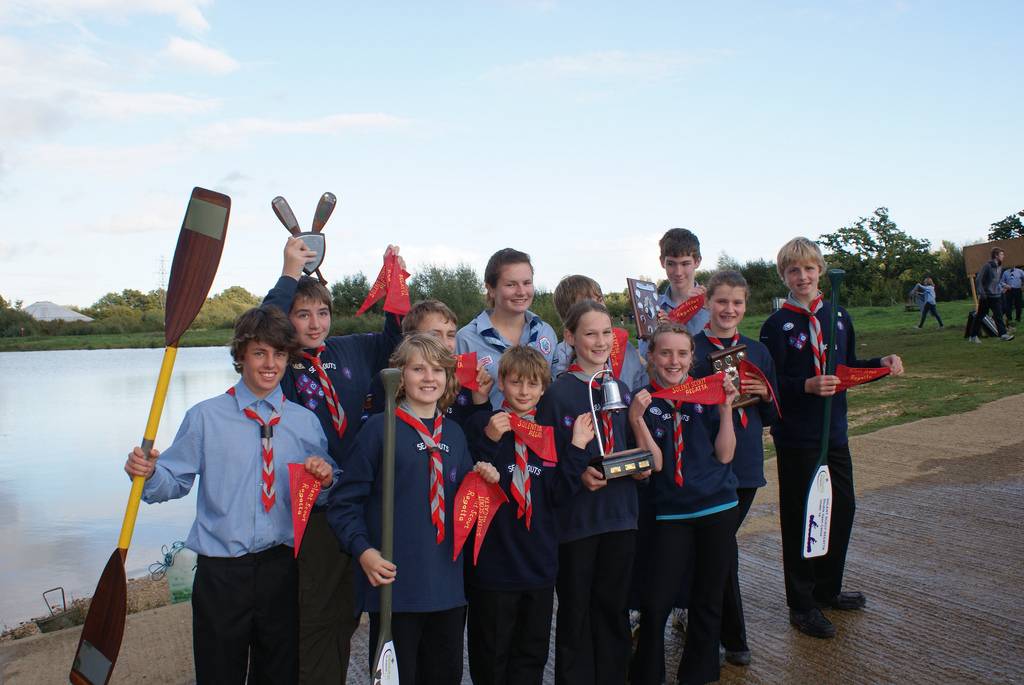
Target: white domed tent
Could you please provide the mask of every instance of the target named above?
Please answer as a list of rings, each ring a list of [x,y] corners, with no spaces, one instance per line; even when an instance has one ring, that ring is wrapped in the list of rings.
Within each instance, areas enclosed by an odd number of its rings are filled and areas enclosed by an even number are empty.
[[[38,321],[53,321],[57,320],[66,321],[80,321],[91,322],[93,319],[80,313],[48,301],[39,301],[25,307],[24,311]]]

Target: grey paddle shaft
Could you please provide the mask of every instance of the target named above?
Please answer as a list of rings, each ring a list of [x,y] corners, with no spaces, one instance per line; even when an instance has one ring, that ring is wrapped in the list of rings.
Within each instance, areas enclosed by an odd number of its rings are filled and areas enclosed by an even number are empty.
[[[839,300],[839,291],[846,272],[840,269],[832,269],[827,272],[830,284],[830,311],[828,344],[826,350],[826,355],[824,375],[834,375],[836,367],[836,358],[838,349],[837,336],[837,327]],[[826,464],[830,437],[831,413],[833,396],[829,395],[824,398],[823,422],[820,454],[818,462],[818,466]]]
[[[393,561],[394,533],[394,504],[396,413],[396,395],[401,375],[400,370],[388,368],[381,371],[385,395],[385,420],[381,469],[382,477],[382,521],[381,554],[388,561]],[[375,654],[374,665],[379,662],[384,645],[391,640],[392,596],[393,584],[389,583],[382,586],[380,590],[380,629]]]

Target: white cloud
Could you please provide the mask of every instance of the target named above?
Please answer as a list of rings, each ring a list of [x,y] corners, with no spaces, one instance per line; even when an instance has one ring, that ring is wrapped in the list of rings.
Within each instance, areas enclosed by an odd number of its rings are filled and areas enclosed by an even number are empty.
[[[224,52],[198,42],[177,37],[172,37],[169,41],[164,53],[167,57],[177,62],[192,68],[218,75],[224,75],[237,70],[240,66],[237,61]]]
[[[195,32],[202,32],[209,29],[209,25],[200,8],[208,4],[208,0],[11,0],[0,4],[0,24],[7,23],[32,24],[65,22],[92,15],[98,15],[111,20],[122,20],[134,14],[153,14],[173,17],[180,26]]]
[[[347,114],[334,114],[319,118],[295,120],[283,120],[260,118],[246,118],[220,122],[196,131],[193,135],[194,140],[201,145],[220,144],[235,142],[255,136],[301,134],[335,135],[348,130],[372,128],[388,128],[408,125],[412,121],[398,116],[382,113],[351,113]]]
[[[217,109],[220,105],[220,100],[193,97],[174,93],[158,92],[141,92],[137,93],[99,90],[86,90],[79,94],[82,114],[102,118],[127,118],[146,115],[186,115],[202,113]]]
[[[728,53],[723,51],[699,55],[676,51],[660,51],[644,52],[612,50],[550,57],[492,69],[488,76],[500,78],[552,79],[623,78],[647,80],[658,80],[674,76],[694,66],[708,63]]]

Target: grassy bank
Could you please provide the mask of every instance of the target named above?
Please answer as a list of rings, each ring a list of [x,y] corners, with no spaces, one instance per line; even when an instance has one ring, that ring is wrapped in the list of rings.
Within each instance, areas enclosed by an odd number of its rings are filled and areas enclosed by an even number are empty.
[[[54,336],[36,336],[0,338],[0,352],[86,349],[163,348],[165,344],[163,331],[138,333]],[[227,345],[232,337],[232,329],[210,329],[185,332],[179,343],[179,347],[193,347]]]

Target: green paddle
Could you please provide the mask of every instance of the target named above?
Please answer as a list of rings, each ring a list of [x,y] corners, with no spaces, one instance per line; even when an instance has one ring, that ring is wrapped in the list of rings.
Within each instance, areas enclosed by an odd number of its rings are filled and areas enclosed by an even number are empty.
[[[229,196],[196,187],[192,192],[174,254],[167,293],[165,315],[165,351],[141,447],[148,455],[153,446],[180,338],[199,312],[210,290],[223,250],[231,203]],[[126,615],[127,591],[124,565],[133,532],[145,481],[144,477],[135,477],[133,482],[118,544],[105,566],[92,598],[69,677],[73,685],[107,685],[120,650]]]
[[[820,455],[808,489],[804,515],[804,523],[802,556],[806,559],[824,556],[828,553],[832,505],[832,485],[827,460],[829,446],[831,413],[833,396],[826,396],[824,400]],[[834,375],[836,367],[837,339],[837,322],[839,302],[839,290],[846,271],[839,269],[832,269],[827,272],[831,288],[830,301],[831,305],[825,375]]]
[[[397,369],[388,368],[381,371],[385,394],[385,428],[383,445],[382,478],[382,527],[381,554],[384,559],[391,561],[394,555],[394,503],[396,412],[396,395],[402,373]],[[399,681],[396,655],[391,630],[393,584],[389,583],[382,586],[380,590],[380,628],[376,651],[375,666],[371,675],[374,685],[398,685]]]

